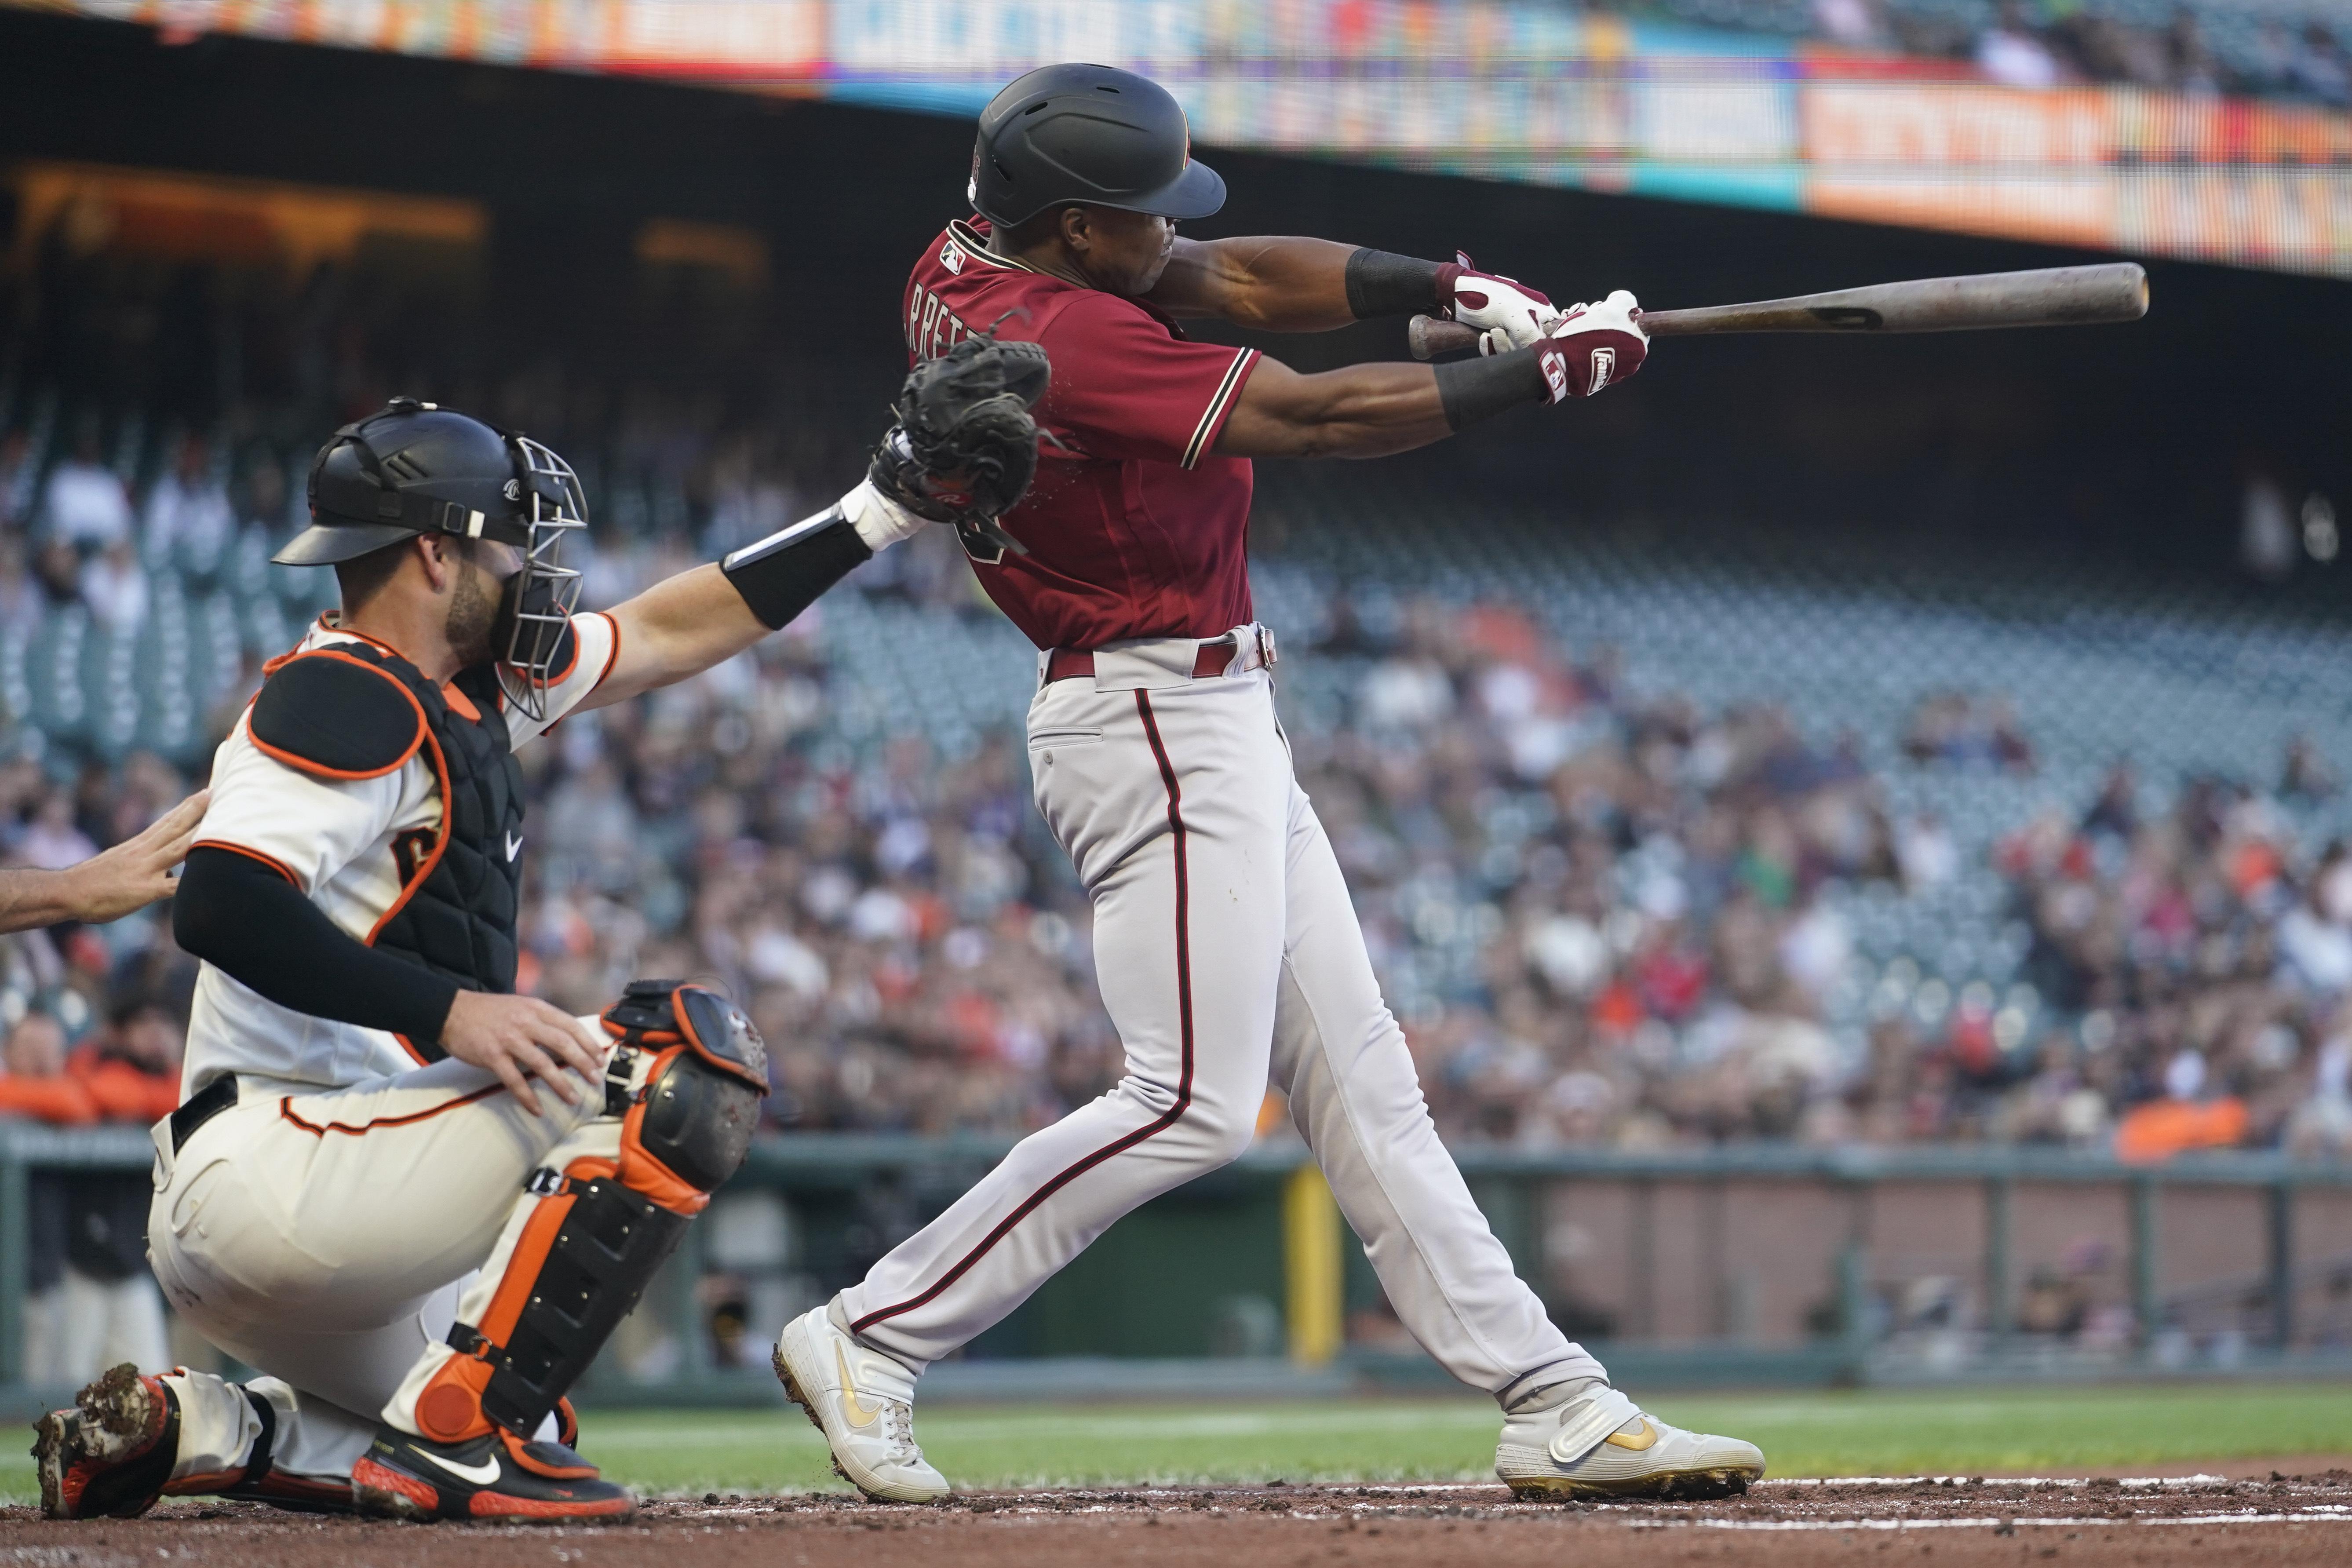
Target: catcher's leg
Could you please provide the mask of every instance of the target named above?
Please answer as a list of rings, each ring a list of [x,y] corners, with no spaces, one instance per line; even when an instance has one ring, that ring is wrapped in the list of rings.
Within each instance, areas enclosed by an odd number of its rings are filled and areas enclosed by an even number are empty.
[[[446,1342],[427,1347],[383,1410],[383,1426],[352,1474],[361,1511],[412,1519],[497,1518],[547,1521],[626,1516],[634,1501],[564,1444],[536,1436],[675,1247],[689,1220],[743,1161],[767,1088],[764,1049],[746,1016],[710,991],[673,983],[638,982],[604,1018],[619,1045],[608,1071],[608,1114],[584,1125],[530,1173],[490,1258],[463,1295]]]
[[[202,1372],[148,1373],[126,1363],[89,1384],[72,1405],[37,1422],[37,1457],[47,1513],[62,1518],[138,1514],[163,1495],[224,1494],[306,1508],[349,1508],[351,1468],[373,1436],[380,1409],[428,1344],[446,1337],[464,1278],[492,1250],[523,1174],[602,1109],[601,1096],[576,1109],[551,1095],[530,1115],[482,1070],[452,1060],[341,1090],[284,1097],[247,1089],[181,1142],[162,1138],[148,1237],[153,1274],[177,1311],[218,1347],[268,1374],[242,1386]]]

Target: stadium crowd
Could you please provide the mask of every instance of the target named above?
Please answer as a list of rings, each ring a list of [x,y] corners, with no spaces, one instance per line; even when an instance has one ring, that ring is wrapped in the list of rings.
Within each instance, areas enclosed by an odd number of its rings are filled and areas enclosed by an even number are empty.
[[[2126,768],[2080,820],[2054,811],[2020,827],[1997,851],[2034,939],[2025,973],[2046,1001],[2029,1036],[1999,1018],[1990,985],[1964,986],[1943,1015],[1853,1005],[1855,937],[1840,895],[1872,881],[1916,890],[1959,874],[1959,849],[1932,816],[1895,816],[1856,737],[1808,738],[1778,709],[1636,696],[1606,649],[1575,658],[1516,606],[1412,601],[1376,623],[1334,593],[1306,655],[1342,675],[1337,722],[1294,721],[1300,771],[1339,853],[1445,1135],[1458,1141],[1638,1145],[1743,1138],[2049,1141],[2155,1152],[2213,1142],[2340,1151],[2352,1138],[2337,1004],[2352,983],[2352,855],[2294,843],[2273,798],[2335,790],[2326,763],[2300,747],[2275,783],[2191,780],[2169,811],[2143,813]],[[1120,1051],[1092,986],[1085,902],[1030,805],[1020,739],[1007,728],[953,758],[914,731],[852,745],[837,727],[824,605],[751,656],[674,692],[569,721],[527,757],[535,801],[524,983],[572,1010],[593,1010],[634,973],[705,974],[747,1000],[775,1052],[775,1119],[799,1127],[1011,1132],[1046,1123],[1113,1081]],[[0,999],[11,1033],[0,1108],[58,1121],[151,1118],[171,1094],[105,1089],[137,1070],[167,1084],[190,975],[163,918],[12,940]],[[125,836],[199,780],[144,753],[110,768],[26,753],[0,775],[0,847],[14,862],[58,867]],[[2004,705],[1943,692],[1923,700],[1894,766],[2032,768],[2031,746]],[[601,551],[589,594],[604,603],[707,551],[738,511],[772,510],[751,468],[714,482],[699,531]],[[944,616],[987,616],[944,534],[843,589]],[[10,541],[40,552],[58,544],[56,510],[41,509]]]
[[[2127,0],[1588,0],[1589,9],[1807,37],[1849,49],[1968,63],[1987,79],[2015,88],[2046,88],[2083,82],[2109,82],[2196,95],[2224,93],[2342,107],[2352,102],[2352,60],[2340,12],[2326,6],[2251,5],[2228,0],[2149,5]]]

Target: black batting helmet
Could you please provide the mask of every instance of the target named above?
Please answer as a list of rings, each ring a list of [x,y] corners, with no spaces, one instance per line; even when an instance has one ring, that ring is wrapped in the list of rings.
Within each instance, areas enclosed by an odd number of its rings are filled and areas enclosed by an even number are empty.
[[[1164,88],[1135,73],[1097,64],[1066,63],[1040,68],[1015,79],[992,100],[980,119],[968,197],[976,211],[999,226],[1014,226],[1050,207],[1082,203],[1184,220],[1215,213],[1224,204],[1225,184],[1211,168],[1190,159],[1189,126],[1181,105]]]

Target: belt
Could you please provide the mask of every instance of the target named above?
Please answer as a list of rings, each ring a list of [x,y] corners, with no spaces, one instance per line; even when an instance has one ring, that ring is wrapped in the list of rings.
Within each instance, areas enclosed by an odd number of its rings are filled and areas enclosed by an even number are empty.
[[[169,1116],[173,1151],[175,1155],[200,1127],[218,1114],[234,1107],[238,1101],[238,1089],[235,1075],[224,1075],[195,1094]]]
[[[1192,669],[1192,678],[1198,679],[1223,676],[1237,655],[1234,638],[1229,634],[1200,644]],[[1092,651],[1055,649],[1047,656],[1045,683],[1074,678],[1091,678],[1097,669]]]

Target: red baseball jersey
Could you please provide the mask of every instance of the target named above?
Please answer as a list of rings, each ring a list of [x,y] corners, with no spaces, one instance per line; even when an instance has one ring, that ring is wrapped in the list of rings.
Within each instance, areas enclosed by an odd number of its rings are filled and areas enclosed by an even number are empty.
[[[990,596],[1038,647],[1090,649],[1125,638],[1218,636],[1253,618],[1244,551],[1254,474],[1249,459],[1217,456],[1212,449],[1259,357],[1256,352],[1190,342],[1170,318],[1136,300],[1075,284],[985,249],[986,220],[950,223],[912,272],[905,298],[904,329],[911,363],[940,355],[975,331],[1043,344],[1052,363],[1051,386],[1035,413],[1048,434],[1031,492],[1000,522],[1030,553],[1007,552],[968,532],[962,540]]]

